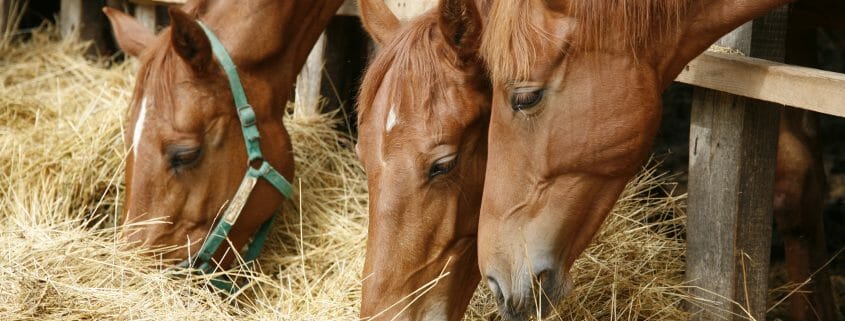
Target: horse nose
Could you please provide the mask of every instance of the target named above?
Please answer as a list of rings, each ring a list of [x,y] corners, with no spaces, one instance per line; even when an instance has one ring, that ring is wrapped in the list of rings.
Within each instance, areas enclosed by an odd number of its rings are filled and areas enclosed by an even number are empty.
[[[511,296],[509,289],[506,288],[507,285],[500,283],[496,277],[487,275],[488,284],[496,299],[496,301],[501,318],[505,321],[512,321],[527,320],[531,314],[531,308],[523,303],[521,296],[517,297]]]
[[[552,283],[554,280],[553,273],[555,272],[551,269],[544,269],[539,272],[534,276],[534,280],[539,287],[544,290],[552,285]]]
[[[490,288],[496,299],[497,304],[501,304],[504,300],[504,296],[501,288],[495,278],[491,276],[487,276],[487,278],[488,284]]]
[[[549,311],[549,303],[556,302],[559,298],[557,294],[554,273],[553,269],[544,269],[531,276],[532,284],[521,289],[511,289],[506,284],[500,283],[499,279],[491,275],[487,276],[488,284],[495,297],[499,312],[502,319],[506,321],[518,321],[527,320],[534,315],[540,315],[540,317],[547,315]]]

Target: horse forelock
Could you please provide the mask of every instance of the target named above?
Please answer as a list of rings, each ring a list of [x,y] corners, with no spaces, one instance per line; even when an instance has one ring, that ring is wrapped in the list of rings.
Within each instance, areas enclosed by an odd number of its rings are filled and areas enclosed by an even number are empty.
[[[134,93],[135,101],[139,104],[143,98],[149,99],[151,103],[146,107],[156,109],[155,113],[158,115],[169,115],[173,113],[174,103],[173,86],[176,81],[177,68],[181,62],[181,60],[172,48],[169,29],[165,29],[161,34],[140,59],[141,63],[139,69],[138,78]]]
[[[401,117],[403,110],[417,106],[435,106],[437,97],[446,97],[446,77],[448,73],[441,69],[443,65],[456,65],[458,57],[456,53],[448,49],[438,27],[436,11],[432,11],[421,16],[405,26],[387,43],[380,50],[368,68],[361,86],[358,103],[359,126],[363,126],[372,108],[377,92],[385,81],[390,81],[396,85],[390,89],[390,98]],[[434,109],[427,109],[428,116],[435,115]],[[391,70],[394,79],[388,79],[387,74]]]
[[[563,8],[576,23],[572,36],[578,42],[573,50],[588,48],[601,48],[609,40],[621,40],[622,44],[634,53],[671,33],[679,27],[681,20],[689,10],[695,0],[571,0]],[[536,19],[531,19],[540,10],[548,10],[542,0],[526,0],[524,1],[495,1],[492,6],[488,23],[483,32],[481,51],[482,56],[488,64],[492,80],[496,82],[506,82],[512,80],[528,79],[532,70],[538,59],[538,52],[544,52],[548,50],[561,50],[565,48],[552,48],[551,36]]]

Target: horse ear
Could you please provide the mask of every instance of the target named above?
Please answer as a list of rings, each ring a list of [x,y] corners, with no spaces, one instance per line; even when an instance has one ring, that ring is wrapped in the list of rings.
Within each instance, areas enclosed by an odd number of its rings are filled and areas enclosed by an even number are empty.
[[[389,41],[396,32],[401,27],[399,20],[387,6],[383,0],[359,0],[359,7],[363,24],[368,33],[370,34],[377,44],[382,45]]]
[[[769,11],[789,2],[791,0],[762,0],[748,1],[726,0],[715,0],[711,1],[705,1],[693,7],[692,17],[684,19],[686,24],[681,26],[681,34],[673,45],[674,54],[665,56],[662,64],[665,65],[663,78],[669,81],[675,78],[690,61],[703,52],[713,43],[723,36],[744,23],[762,15]]]
[[[451,44],[457,51],[461,59],[465,61],[476,58],[480,44],[482,25],[482,19],[474,0],[441,0],[439,7],[439,22],[440,28],[447,42]]]
[[[170,7],[169,12],[171,20],[171,43],[176,53],[198,73],[203,73],[208,69],[212,62],[212,51],[210,42],[202,28],[195,19],[180,10]]]
[[[132,17],[120,11],[105,6],[102,10],[109,20],[113,30],[118,46],[127,54],[134,57],[138,57],[143,51],[155,38],[155,34]]]

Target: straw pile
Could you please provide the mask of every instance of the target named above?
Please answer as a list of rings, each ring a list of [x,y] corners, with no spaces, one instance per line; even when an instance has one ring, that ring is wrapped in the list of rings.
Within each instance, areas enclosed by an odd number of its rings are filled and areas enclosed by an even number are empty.
[[[124,250],[115,238],[122,191],[123,126],[134,77],[134,62],[88,62],[81,57],[86,46],[60,40],[50,26],[34,32],[28,41],[4,41],[0,51],[0,258],[0,320],[138,319],[143,320],[356,320],[367,218],[365,177],[351,148],[353,138],[332,129],[336,121],[332,114],[309,118],[291,114],[286,121],[293,136],[297,158],[298,192],[294,207],[275,227],[258,265],[221,272],[242,274],[249,283],[247,290],[234,296],[223,296],[203,286],[207,277],[171,275],[150,255],[142,250]],[[684,250],[682,241],[683,197],[658,196],[672,193],[666,179],[649,170],[631,184],[597,238],[574,269],[576,290],[558,309],[558,320],[687,320],[680,308],[685,293],[681,285]],[[466,315],[468,320],[489,320],[496,308],[483,285]]]

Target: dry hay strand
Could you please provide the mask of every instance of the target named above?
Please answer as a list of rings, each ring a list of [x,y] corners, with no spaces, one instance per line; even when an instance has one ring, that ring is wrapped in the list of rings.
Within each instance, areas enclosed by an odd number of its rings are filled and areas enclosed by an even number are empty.
[[[336,115],[307,116],[289,113],[285,121],[293,139],[297,164],[297,194],[292,206],[276,224],[258,265],[248,264],[222,273],[242,276],[245,290],[232,296],[221,295],[207,286],[209,276],[177,275],[167,269],[155,256],[158,250],[129,249],[115,237],[120,228],[113,226],[119,213],[122,194],[123,125],[134,79],[134,62],[92,62],[82,59],[85,45],[58,39],[56,30],[50,27],[34,31],[27,41],[6,41],[0,53],[0,257],[0,320],[162,319],[219,320],[357,320],[367,221],[366,177],[352,150],[353,138],[335,130]],[[574,267],[576,290],[558,308],[553,320],[675,320],[688,319],[680,307],[686,295],[683,286],[683,196],[672,196],[671,185],[651,167],[631,183],[594,242]],[[490,293],[481,285],[466,315],[466,320],[489,320],[496,308]]]

